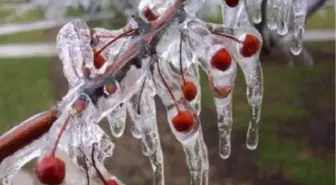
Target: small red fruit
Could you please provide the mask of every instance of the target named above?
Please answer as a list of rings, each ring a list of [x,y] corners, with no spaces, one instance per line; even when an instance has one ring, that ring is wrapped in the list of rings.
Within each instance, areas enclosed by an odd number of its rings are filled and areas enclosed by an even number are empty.
[[[91,70],[87,67],[84,67],[82,70],[84,77],[89,78],[91,74]]]
[[[253,35],[247,34],[243,42],[243,45],[240,51],[242,56],[246,57],[250,57],[256,53],[259,50],[260,44],[259,40],[254,36]]]
[[[225,0],[226,4],[230,7],[236,7],[238,5],[239,1],[240,0]]]
[[[111,179],[107,181],[107,185],[118,185],[118,182],[116,180],[112,179]]]
[[[219,70],[223,71],[227,70],[230,66],[232,61],[231,57],[229,53],[226,49],[223,48],[221,49],[215,53],[216,54],[212,57],[211,64],[211,65]]]
[[[94,65],[96,69],[99,69],[104,65],[105,61],[104,57],[99,53],[93,52],[97,54],[94,55]]]
[[[110,95],[115,93],[117,89],[116,85],[113,83],[109,83],[104,86],[104,87],[106,94]]]
[[[210,75],[209,80],[209,84],[210,88],[212,91],[215,97],[220,99],[225,98],[231,93],[232,89],[232,87],[230,86],[226,86],[216,87],[214,84],[213,78]]]
[[[72,115],[78,116],[79,115],[87,108],[87,103],[86,99],[82,98],[78,99],[77,102],[76,100],[72,106]]]
[[[35,170],[37,177],[41,183],[51,185],[58,185],[62,183],[65,177],[65,163],[60,159],[54,156],[47,156],[42,159],[42,160],[37,162]]]
[[[155,21],[158,17],[158,16],[154,14],[154,12],[148,7],[146,7],[143,12],[144,17],[149,21],[152,22],[150,21]]]
[[[184,98],[189,101],[190,101],[194,100],[197,94],[197,89],[196,85],[193,82],[187,81],[185,82],[184,82],[182,87]]]
[[[187,132],[191,130],[194,127],[195,123],[194,116],[188,111],[180,111],[172,120],[173,125],[176,130],[180,132]]]
[[[232,87],[230,86],[224,86],[226,87],[222,87],[214,88],[214,93],[215,97],[219,98],[222,99],[220,98],[225,98],[231,93],[232,89]]]

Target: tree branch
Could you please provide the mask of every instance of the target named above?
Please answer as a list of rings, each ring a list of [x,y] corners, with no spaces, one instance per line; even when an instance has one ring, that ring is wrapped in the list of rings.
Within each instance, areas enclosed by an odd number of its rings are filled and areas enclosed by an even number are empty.
[[[58,109],[54,108],[50,110],[43,113],[42,113],[35,118],[31,120],[28,120],[28,122],[14,130],[13,132],[6,134],[0,138],[0,163],[7,157],[13,154],[22,148],[31,143],[35,140],[39,138],[43,135],[48,132],[54,122],[56,121],[57,117],[57,110]]]

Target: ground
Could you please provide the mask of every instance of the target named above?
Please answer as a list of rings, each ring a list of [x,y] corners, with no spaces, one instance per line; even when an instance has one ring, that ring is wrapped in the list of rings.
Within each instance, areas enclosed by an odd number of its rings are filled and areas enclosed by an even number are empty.
[[[256,151],[248,151],[245,146],[245,138],[249,114],[245,93],[245,86],[242,74],[239,70],[234,99],[234,124],[232,136],[232,154],[229,159],[225,160],[220,159],[217,151],[218,147],[216,117],[211,95],[208,89],[204,74],[202,79],[203,87],[202,92],[203,108],[201,117],[205,140],[208,146],[211,166],[210,185],[236,184],[261,185],[265,184],[294,185],[330,185],[335,184],[335,118],[335,41],[319,43],[308,43],[307,46],[315,61],[315,65],[311,67],[305,67],[299,62],[292,68],[288,67],[284,58],[279,54],[275,54],[270,57],[263,56],[261,60],[263,65],[265,84],[265,94],[260,129],[260,142]],[[2,124],[1,133],[13,126],[12,123],[16,123],[28,117],[34,113],[49,108],[51,104],[62,97],[66,91],[67,85],[62,74],[59,61],[55,58],[32,58],[28,59],[0,59],[0,82],[3,86],[0,90],[0,120]],[[125,134],[121,139],[115,140],[116,148],[114,156],[107,163],[110,170],[128,184],[151,184],[151,169],[148,159],[141,154],[140,142],[132,137],[130,133],[130,125],[129,123]],[[165,167],[167,184],[174,185],[188,184],[188,173],[182,148],[170,132],[163,109],[159,105],[158,122],[165,158]],[[45,37],[45,33],[34,33],[34,37]],[[2,41],[7,42],[12,39],[16,42],[15,36]],[[52,31],[47,33],[48,40],[54,33]],[[108,133],[109,131],[106,125],[102,125]],[[20,38],[30,38],[25,36]]]

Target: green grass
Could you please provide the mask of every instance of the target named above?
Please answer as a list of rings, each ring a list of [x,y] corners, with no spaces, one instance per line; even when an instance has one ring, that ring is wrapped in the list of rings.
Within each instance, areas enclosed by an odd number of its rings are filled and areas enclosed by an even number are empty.
[[[260,141],[259,146],[257,151],[260,157],[259,163],[263,168],[267,168],[270,164],[274,166],[281,166],[282,169],[286,177],[296,180],[306,185],[333,185],[335,181],[335,173],[334,169],[335,155],[324,156],[323,158],[306,155],[304,154],[303,147],[299,145],[294,141],[281,139],[281,141],[277,140],[271,133],[262,132]]]
[[[322,17],[318,14],[317,13],[313,15],[307,20],[306,24],[306,28],[309,29],[335,29],[335,8],[333,7],[325,7],[324,9],[326,12],[326,17],[324,18]]]
[[[50,59],[46,58],[27,58],[25,59],[0,59],[0,83],[2,86],[0,89],[0,135],[5,131],[9,129],[18,123],[38,112],[48,109],[52,104],[54,100],[51,93],[52,89],[49,80],[47,66]]]

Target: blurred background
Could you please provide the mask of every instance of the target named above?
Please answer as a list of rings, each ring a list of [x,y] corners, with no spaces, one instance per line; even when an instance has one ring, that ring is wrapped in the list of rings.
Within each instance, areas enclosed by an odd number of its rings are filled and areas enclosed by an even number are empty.
[[[242,72],[239,70],[234,96],[233,108],[234,122],[232,136],[232,155],[226,160],[222,160],[218,155],[218,139],[216,117],[213,101],[206,76],[202,73],[202,102],[203,106],[202,115],[202,124],[210,158],[210,185],[331,185],[335,184],[335,6],[335,2],[331,0],[307,19],[304,45],[309,56],[288,58],[280,49],[262,53],[261,60],[264,72],[264,99],[262,109],[259,146],[255,151],[248,151],[245,146],[246,131],[250,114],[245,95],[245,84]],[[39,9],[11,17],[15,6],[15,1],[0,0],[0,135],[21,121],[36,113],[47,109],[63,96],[67,90],[68,85],[62,74],[61,64],[55,54],[54,44],[58,28],[68,20],[64,20],[56,22],[48,21],[37,25],[43,16],[43,10]],[[109,169],[125,183],[138,185],[151,184],[152,179],[151,167],[147,157],[142,155],[140,142],[132,137],[129,123],[126,132],[122,138],[115,141],[116,145],[115,154],[107,163]],[[165,158],[166,184],[173,185],[186,185],[190,181],[182,148],[172,135],[167,123],[164,108],[158,103],[158,122]],[[91,27],[119,28],[127,21],[111,6],[108,14],[85,16]],[[209,1],[205,9],[210,10],[199,13],[203,19],[213,22],[221,23],[220,9],[216,5],[217,1]],[[69,7],[67,14],[70,19],[87,13],[83,10]],[[109,127],[105,124],[101,125],[109,133]],[[34,27],[30,31],[29,26]],[[34,29],[40,27],[44,29]]]

